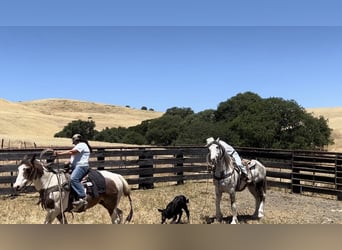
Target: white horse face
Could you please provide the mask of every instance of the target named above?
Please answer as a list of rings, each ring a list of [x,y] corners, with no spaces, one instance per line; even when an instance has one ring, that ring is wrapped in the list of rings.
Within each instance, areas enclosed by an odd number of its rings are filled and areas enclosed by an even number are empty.
[[[27,176],[27,172],[29,169],[29,167],[24,164],[21,164],[18,168],[18,174],[15,183],[14,182],[13,188],[14,188],[18,191],[22,190],[29,182],[29,180],[24,176]]]
[[[216,165],[218,163],[221,152],[219,145],[215,143],[214,143],[210,145],[208,149],[209,149],[209,153],[208,158],[210,164],[212,165]]]

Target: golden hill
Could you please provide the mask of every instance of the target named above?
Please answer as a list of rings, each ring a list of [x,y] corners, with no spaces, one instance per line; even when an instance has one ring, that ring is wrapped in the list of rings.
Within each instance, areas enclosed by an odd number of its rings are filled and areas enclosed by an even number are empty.
[[[133,109],[125,107],[73,100],[57,99],[48,99],[26,102],[15,103],[0,99],[0,140],[4,139],[5,146],[24,146],[24,141],[27,146],[31,146],[34,142],[38,146],[70,146],[70,140],[54,138],[54,134],[60,131],[71,121],[80,119],[83,120],[90,118],[96,122],[96,130],[101,130],[107,127],[127,127],[139,124],[145,120],[157,118],[161,116],[161,112],[148,111]]]
[[[307,109],[307,111],[317,117],[322,116],[326,119],[328,119],[328,121],[329,127],[333,129],[332,135],[333,135],[334,140],[335,144],[328,147],[327,150],[330,151],[337,151],[341,152],[342,150],[342,107],[334,107],[330,108],[311,108]]]
[[[90,118],[96,122],[96,130],[100,131],[104,128],[109,127],[127,127],[139,124],[143,121],[160,117],[164,113],[158,112],[140,110],[117,106],[97,103],[62,99],[48,99],[17,103],[0,99],[0,142],[4,141],[4,147],[25,147],[23,146],[32,147],[34,142],[38,147],[53,146],[70,146],[70,139],[53,138],[55,133],[60,131],[70,122],[77,119],[86,120]],[[334,108],[311,108],[306,110],[318,117],[323,116],[329,121],[329,125],[333,130],[333,136],[335,144],[328,147],[328,151],[342,151],[342,107]],[[92,142],[93,146],[100,145],[107,145],[106,143],[100,142]]]

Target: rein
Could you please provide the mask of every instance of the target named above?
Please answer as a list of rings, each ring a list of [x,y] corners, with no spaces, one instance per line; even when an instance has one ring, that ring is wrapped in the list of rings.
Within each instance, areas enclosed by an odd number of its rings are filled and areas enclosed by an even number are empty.
[[[224,162],[227,166],[228,170],[230,169],[229,165],[230,163],[226,157],[232,157],[232,156],[236,151],[234,150],[231,154],[226,156],[226,152],[224,147],[218,142],[214,141],[216,142],[211,143],[214,144],[218,145],[220,150],[220,154],[218,158],[218,160],[220,163],[224,161]],[[213,166],[213,179],[219,181],[223,180],[232,176],[233,174],[234,176],[235,168],[231,169],[233,170],[227,173],[224,173],[224,171],[221,171],[220,175],[218,178],[215,174],[216,168],[218,167],[214,164],[212,164],[208,161],[210,152],[207,157],[208,165]]]
[[[62,214],[64,210],[62,198],[62,193],[70,191],[69,188],[69,183],[66,178],[65,182],[61,183],[61,175],[63,174],[59,169],[59,161],[58,164],[58,170],[56,170],[51,167],[52,163],[46,164],[39,160],[39,164],[37,167],[38,162],[32,159],[31,164],[31,168],[32,168],[30,173],[27,177],[28,180],[31,181],[30,185],[37,179],[41,179],[44,173],[51,173],[48,180],[45,183],[43,188],[39,190],[40,198],[37,204],[41,204],[42,208],[47,209],[54,209],[55,200],[49,198],[49,193],[59,192],[60,196],[59,198]],[[50,187],[52,179],[55,175],[58,183]],[[64,216],[62,216],[63,222],[64,225]]]
[[[221,172],[221,175],[220,177],[215,176],[215,173],[213,173],[213,179],[218,180],[216,181],[220,181],[223,180],[232,176],[234,172],[231,172],[226,174],[222,174],[224,172]]]

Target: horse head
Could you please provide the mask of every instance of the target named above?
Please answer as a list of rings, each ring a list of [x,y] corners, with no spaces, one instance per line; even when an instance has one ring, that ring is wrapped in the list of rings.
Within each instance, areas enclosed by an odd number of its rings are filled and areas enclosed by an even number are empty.
[[[224,155],[224,151],[225,151],[221,144],[220,144],[218,139],[214,141],[212,141],[208,146],[209,152],[207,156],[207,163],[210,168],[214,169],[217,165]]]
[[[26,155],[23,160],[21,162],[18,167],[18,172],[16,180],[13,186],[13,188],[19,191],[26,187],[29,183],[36,179],[40,178],[43,174],[43,168],[41,163],[36,159],[36,155],[34,155],[30,158]]]

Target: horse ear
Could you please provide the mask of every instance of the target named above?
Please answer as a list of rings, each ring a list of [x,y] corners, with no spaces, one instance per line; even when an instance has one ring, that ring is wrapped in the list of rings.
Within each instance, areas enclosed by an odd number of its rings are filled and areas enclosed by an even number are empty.
[[[162,209],[158,209],[159,212],[163,213],[164,210]]]

